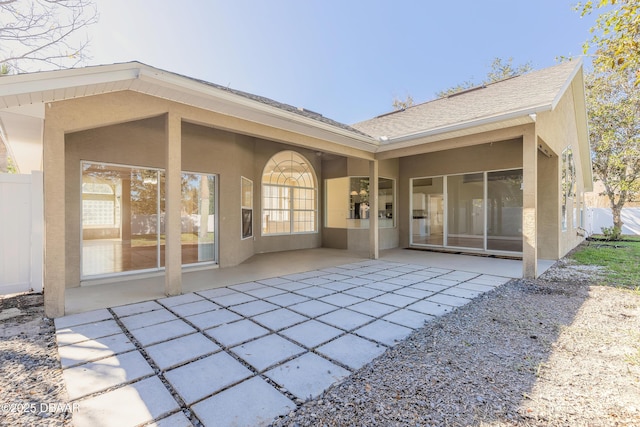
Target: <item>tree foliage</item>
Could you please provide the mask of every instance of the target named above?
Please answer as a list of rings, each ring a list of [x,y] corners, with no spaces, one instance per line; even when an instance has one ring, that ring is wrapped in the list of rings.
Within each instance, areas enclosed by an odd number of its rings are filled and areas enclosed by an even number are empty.
[[[85,59],[85,49],[89,41],[79,38],[82,29],[98,20],[97,10],[92,0],[0,0],[0,65],[5,70],[23,72],[37,68],[65,68],[74,66]]]
[[[628,71],[633,75],[635,86],[640,85],[640,0],[601,0],[595,1],[589,0],[583,3],[578,3],[576,9],[584,16],[592,13],[594,8],[606,10],[598,16],[595,26],[591,30],[592,38],[585,43],[584,48],[586,54],[590,49],[595,49],[594,66],[603,69],[612,69],[617,68]]]
[[[414,100],[412,96],[408,94],[405,99],[401,99],[395,96],[392,105],[395,111],[396,110],[403,110],[408,108],[414,105]]]
[[[515,66],[513,63],[513,58],[511,57],[506,60],[499,58],[494,58],[490,66],[490,70],[480,84],[471,79],[442,91],[436,93],[436,97],[444,97],[475,87],[484,85],[520,75],[532,70],[532,64],[529,62]]]
[[[617,67],[613,69],[599,69],[587,75],[585,84],[587,92],[587,105],[594,177],[603,182],[605,189],[604,194],[608,197],[614,220],[614,227],[618,230],[622,229],[621,210],[625,203],[633,200],[640,190],[640,92],[635,85],[635,73],[627,68]]]

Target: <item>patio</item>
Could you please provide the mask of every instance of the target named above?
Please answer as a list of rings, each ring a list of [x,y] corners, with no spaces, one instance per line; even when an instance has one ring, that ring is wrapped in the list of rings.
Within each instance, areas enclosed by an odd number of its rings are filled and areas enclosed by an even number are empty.
[[[112,305],[56,319],[58,347],[69,398],[80,407],[74,415],[75,426],[104,425],[123,426],[154,422],[158,425],[191,425],[190,416],[207,425],[267,425],[274,417],[288,413],[307,398],[316,396],[375,358],[430,320],[468,303],[471,299],[508,281],[511,274],[521,275],[520,261],[398,250],[385,252],[382,260],[365,260],[341,251],[313,250],[259,256],[241,267],[216,270],[216,289],[196,278],[204,272],[193,272],[190,280],[184,280],[196,291],[173,297],[163,297],[161,279],[155,288],[142,289],[158,278],[146,279],[137,284],[121,283],[145,301],[127,305]],[[82,287],[69,295],[73,305],[86,307],[89,300],[118,285]]]

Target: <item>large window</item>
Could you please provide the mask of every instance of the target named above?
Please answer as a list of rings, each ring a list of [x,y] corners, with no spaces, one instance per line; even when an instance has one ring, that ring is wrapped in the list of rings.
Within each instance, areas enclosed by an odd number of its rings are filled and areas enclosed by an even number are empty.
[[[82,277],[88,277],[143,270],[158,270],[164,266],[165,240],[165,174],[163,170],[157,169],[89,162],[82,162]],[[217,261],[215,238],[216,175],[182,172],[181,224],[182,264],[193,264]]]
[[[372,214],[370,207],[370,192],[369,177],[344,177],[325,180],[325,206],[326,210],[325,225],[329,228],[369,228],[369,220]],[[378,208],[379,228],[391,228],[395,226],[394,208],[395,204],[395,181],[387,178],[378,178]]]
[[[304,157],[294,151],[283,151],[273,156],[268,162],[264,169],[262,179],[262,235],[271,235],[317,232],[317,198],[316,179],[313,169]]]
[[[522,252],[522,209],[523,205],[522,188],[523,177],[521,168],[515,170],[495,171],[456,175],[411,179],[412,203],[411,244],[419,246],[434,246],[456,248],[465,248],[477,251],[498,252]]]

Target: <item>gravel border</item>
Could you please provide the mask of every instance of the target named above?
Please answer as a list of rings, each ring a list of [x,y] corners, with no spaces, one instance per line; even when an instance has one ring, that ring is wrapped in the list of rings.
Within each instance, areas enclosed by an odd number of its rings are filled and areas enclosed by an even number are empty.
[[[338,385],[274,422],[274,426],[634,426],[640,425],[640,293],[610,287],[592,286],[598,271],[595,267],[577,266],[563,259],[538,280],[514,280],[431,322]],[[0,297],[0,397],[1,425],[70,426],[72,408],[64,407],[67,399],[55,342],[53,321],[43,317],[42,294]]]

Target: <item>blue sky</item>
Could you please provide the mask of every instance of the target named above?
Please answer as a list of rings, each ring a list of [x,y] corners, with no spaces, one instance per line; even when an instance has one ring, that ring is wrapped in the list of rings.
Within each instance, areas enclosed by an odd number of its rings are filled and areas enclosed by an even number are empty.
[[[390,111],[394,97],[404,98],[409,93],[417,103],[433,99],[436,92],[471,79],[480,81],[486,74],[494,57],[513,58],[515,64],[531,62],[535,69],[555,65],[557,57],[579,55],[596,17],[581,18],[572,8],[576,0],[454,0],[446,1],[416,0],[321,0],[180,0],[96,0],[100,16],[99,23],[89,29],[91,43],[89,64],[105,64],[138,60],[152,66],[242,90],[315,111],[333,119],[350,124]]]

